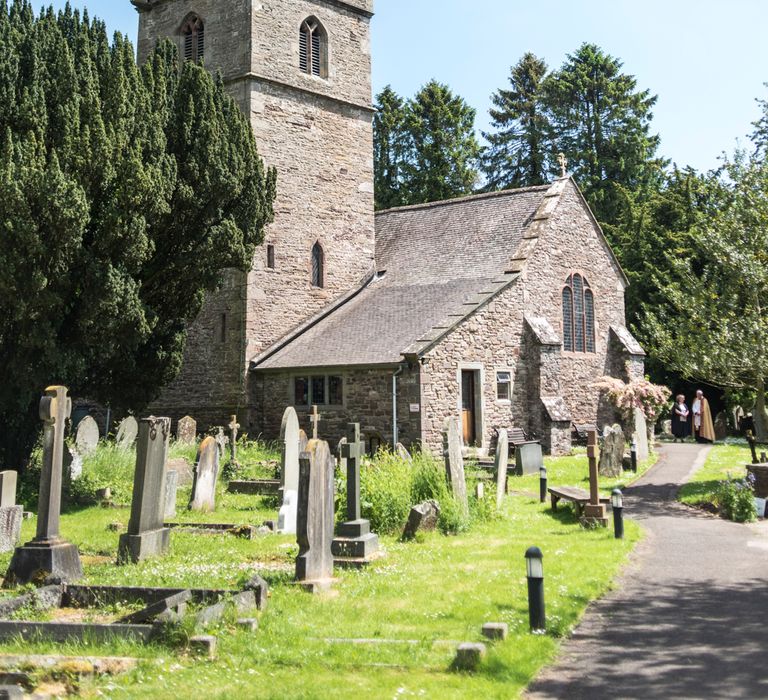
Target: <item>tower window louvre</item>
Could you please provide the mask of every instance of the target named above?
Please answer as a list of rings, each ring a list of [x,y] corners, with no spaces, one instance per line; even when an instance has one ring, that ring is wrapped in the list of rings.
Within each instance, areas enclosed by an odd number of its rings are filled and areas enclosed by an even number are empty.
[[[205,36],[204,25],[201,19],[197,15],[192,15],[187,19],[182,28],[181,32],[184,42],[184,57],[185,61],[199,62],[204,59],[205,43]]]
[[[299,67],[302,72],[319,77],[325,77],[327,73],[327,37],[323,28],[316,19],[311,18],[304,21],[300,27],[299,46]]]

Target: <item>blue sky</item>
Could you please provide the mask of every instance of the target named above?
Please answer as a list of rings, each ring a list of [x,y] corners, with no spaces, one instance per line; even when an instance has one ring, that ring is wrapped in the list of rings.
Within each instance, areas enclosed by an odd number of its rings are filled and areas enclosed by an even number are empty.
[[[376,0],[376,16],[373,21],[374,91],[389,83],[400,93],[408,97],[432,77],[446,83],[478,110],[477,128],[485,129],[491,93],[506,84],[510,68],[526,50],[545,58],[550,67],[557,67],[583,42],[593,42],[623,61],[625,71],[637,76],[639,86],[659,95],[652,128],[662,137],[661,153],[679,164],[704,169],[714,167],[722,151],[732,151],[738,138],[743,143],[759,113],[755,97],[768,97],[768,42],[763,38],[768,21],[767,0],[552,0],[541,2],[527,0]],[[121,30],[135,40],[138,18],[128,0],[76,0],[71,3],[105,19],[111,30]],[[63,6],[64,0],[55,0],[54,6]]]

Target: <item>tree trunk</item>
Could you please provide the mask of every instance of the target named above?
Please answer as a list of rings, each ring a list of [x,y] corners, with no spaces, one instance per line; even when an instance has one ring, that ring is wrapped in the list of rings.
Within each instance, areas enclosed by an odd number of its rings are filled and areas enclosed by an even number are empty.
[[[755,405],[753,411],[755,430],[755,437],[759,442],[768,443],[768,412],[766,411],[765,390],[765,380],[761,378],[756,383],[756,392],[757,390]]]

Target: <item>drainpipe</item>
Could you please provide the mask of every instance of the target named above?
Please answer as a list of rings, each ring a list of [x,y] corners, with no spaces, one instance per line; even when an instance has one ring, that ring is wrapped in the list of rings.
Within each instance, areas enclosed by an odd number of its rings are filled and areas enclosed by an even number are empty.
[[[397,377],[402,374],[404,368],[401,364],[393,374],[392,379],[392,403],[393,425],[393,448],[399,442],[398,437],[398,428],[397,405]]]

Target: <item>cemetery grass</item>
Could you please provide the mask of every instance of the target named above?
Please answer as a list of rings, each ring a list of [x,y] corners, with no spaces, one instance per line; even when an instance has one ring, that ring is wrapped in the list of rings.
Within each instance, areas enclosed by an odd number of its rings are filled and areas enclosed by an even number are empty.
[[[724,444],[717,444],[713,446],[704,464],[680,489],[678,493],[678,500],[686,504],[694,506],[709,506],[715,502],[715,496],[719,483],[730,479],[742,479],[746,477],[746,464],[751,462],[751,452],[745,440],[729,440]]]
[[[273,535],[248,541],[228,535],[203,535],[173,531],[171,553],[164,558],[120,567],[114,565],[118,534],[107,529],[109,523],[128,523],[128,508],[87,507],[62,516],[62,534],[81,548],[87,584],[240,588],[255,572],[270,581],[271,593],[268,608],[260,616],[260,629],[253,634],[237,630],[231,618],[209,631],[220,638],[217,661],[193,660],[183,651],[189,628],[166,644],[144,646],[121,642],[105,645],[54,645],[27,639],[1,645],[3,652],[127,655],[145,659],[138,669],[118,678],[81,681],[76,689],[83,697],[138,698],[197,697],[204,686],[206,697],[333,698],[454,697],[515,698],[542,666],[554,658],[561,638],[573,628],[589,601],[605,593],[640,535],[639,527],[628,521],[626,540],[616,541],[609,529],[583,530],[567,507],[555,515],[535,497],[516,495],[507,497],[501,514],[456,537],[430,533],[407,545],[390,536],[381,538],[387,556],[363,572],[341,571],[332,592],[312,597],[290,583],[297,548],[294,537]],[[524,551],[534,543],[545,552],[548,635],[532,635],[528,633]],[[468,675],[448,671],[458,641],[481,641],[480,628],[484,622],[507,622],[511,628],[509,640],[489,646],[489,655],[477,673]],[[272,505],[258,497],[223,494],[220,489],[217,513],[193,518],[256,523],[275,514]],[[564,475],[582,473],[587,464],[584,456],[548,461],[552,479],[561,467]],[[34,535],[34,520],[24,521],[24,540]],[[381,640],[376,644],[352,644],[349,639]],[[180,510],[188,495],[188,489],[179,493]],[[0,556],[0,565],[7,566],[11,554]],[[559,483],[579,484],[562,475]]]

